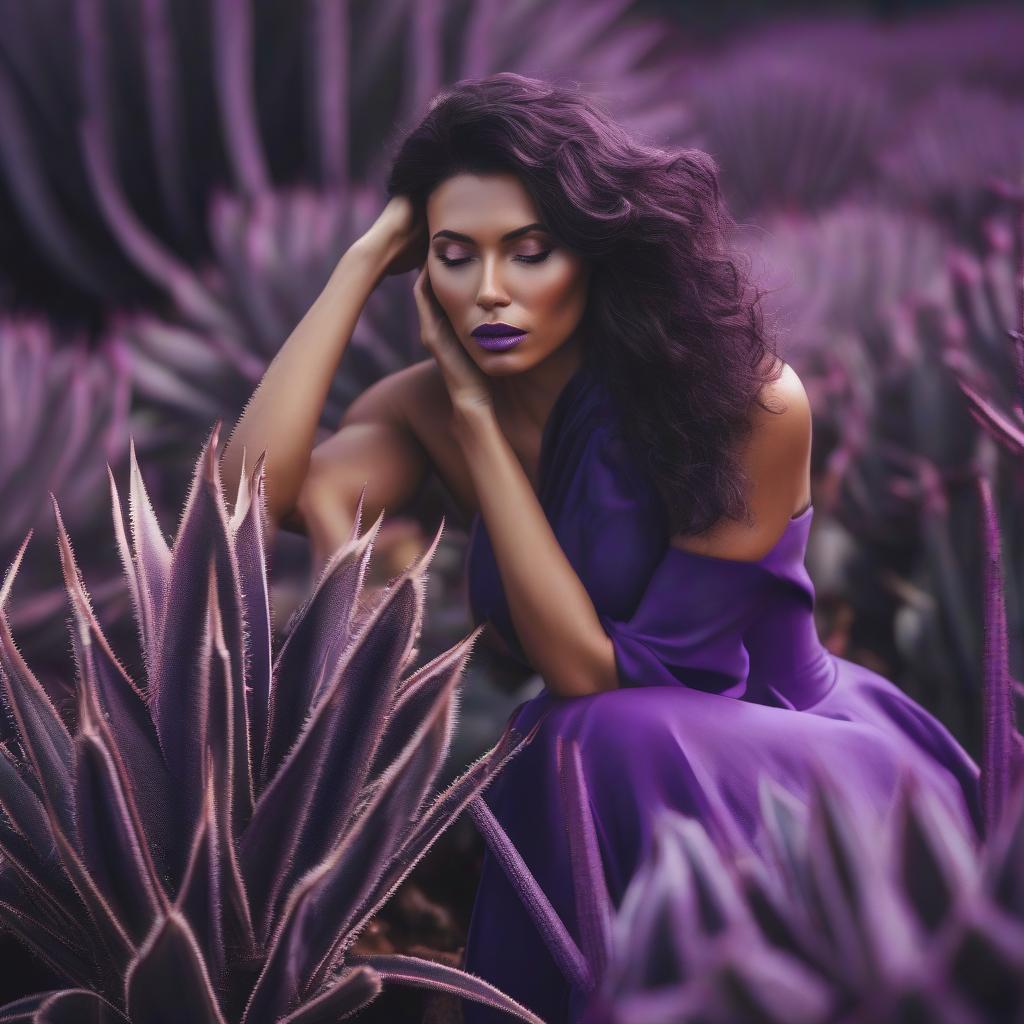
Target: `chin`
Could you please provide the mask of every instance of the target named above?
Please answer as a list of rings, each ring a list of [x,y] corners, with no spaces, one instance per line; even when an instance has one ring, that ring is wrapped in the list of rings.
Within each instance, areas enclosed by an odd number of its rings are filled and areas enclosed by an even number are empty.
[[[522,353],[518,350],[523,346],[518,346],[514,349],[504,352],[489,352],[480,348],[474,340],[473,345],[476,351],[472,355],[473,360],[483,373],[493,376],[504,376],[520,372],[527,367],[520,366]]]

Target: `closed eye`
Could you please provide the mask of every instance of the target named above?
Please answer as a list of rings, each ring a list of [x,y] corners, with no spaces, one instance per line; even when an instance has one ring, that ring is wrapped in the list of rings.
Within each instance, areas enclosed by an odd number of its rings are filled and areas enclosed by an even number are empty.
[[[532,255],[518,255],[513,257],[513,259],[526,263],[534,264],[544,262],[550,255],[552,250],[546,250],[544,252]],[[447,257],[442,254],[438,253],[438,257],[445,266],[454,267],[458,267],[470,261],[471,257],[467,257],[453,260]]]

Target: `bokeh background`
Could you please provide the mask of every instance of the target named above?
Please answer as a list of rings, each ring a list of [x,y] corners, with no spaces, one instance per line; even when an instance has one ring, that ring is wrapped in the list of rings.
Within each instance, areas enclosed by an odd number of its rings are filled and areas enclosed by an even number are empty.
[[[814,521],[808,553],[820,633],[831,651],[881,671],[940,717],[976,757],[981,738],[982,566],[975,475],[991,478],[1003,537],[1012,674],[1020,681],[1024,622],[1024,484],[1017,459],[978,424],[963,385],[1021,425],[1022,360],[1008,332],[1022,329],[1021,237],[1024,230],[1024,12],[1016,5],[892,3],[689,3],[658,0],[0,0],[0,565],[5,572],[29,530],[33,533],[6,609],[22,653],[70,717],[73,673],[51,491],[71,536],[99,617],[130,672],[144,674],[112,527],[108,464],[122,495],[127,489],[131,443],[168,539],[176,532],[194,462],[216,419],[230,430],[269,362],[321,289],[339,257],[381,210],[388,151],[443,84],[504,70],[583,85],[639,135],[658,146],[700,146],[712,154],[783,357],[800,373],[814,405]],[[380,946],[458,960],[483,846],[466,822],[442,841],[378,922]],[[443,513],[448,525],[432,566],[421,662],[471,631],[462,573],[467,535],[445,493],[434,485],[387,523],[375,547],[373,585],[381,586],[423,550]],[[423,357],[409,275],[385,279],[369,301],[338,370],[319,424],[319,441],[335,431],[348,402],[378,378]],[[514,707],[542,685],[479,645],[467,673],[448,779],[491,744]],[[275,621],[282,624],[310,586],[306,539],[282,532],[271,555]],[[373,1013],[394,1013],[408,992],[375,1002]]]

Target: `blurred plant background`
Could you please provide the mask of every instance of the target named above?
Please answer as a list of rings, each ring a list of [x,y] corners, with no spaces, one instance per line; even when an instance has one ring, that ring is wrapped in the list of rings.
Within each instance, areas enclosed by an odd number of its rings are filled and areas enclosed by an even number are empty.
[[[719,161],[723,188],[780,339],[780,353],[802,376],[815,408],[814,523],[808,554],[822,637],[835,653],[878,669],[943,719],[974,756],[980,757],[983,581],[976,475],[989,477],[1002,534],[1011,681],[1020,697],[1024,638],[1024,480],[1019,453],[992,422],[1022,425],[1022,344],[1012,342],[1024,311],[1024,13],[1014,5],[696,4],[660,0],[147,0],[0,1],[0,501],[0,562],[5,572],[29,529],[33,533],[7,609],[19,648],[70,722],[75,712],[64,593],[50,491],[58,499],[101,622],[132,673],[143,667],[125,585],[109,535],[106,466],[126,480],[130,434],[166,537],[174,534],[194,457],[218,417],[230,428],[269,363],[345,251],[381,209],[388,147],[443,84],[504,70],[582,84],[652,144],[702,146]],[[483,848],[469,822],[458,823],[383,912],[375,930],[381,950],[412,950],[457,964]],[[425,548],[443,512],[448,526],[432,562],[421,661],[434,657],[471,630],[462,575],[467,525],[436,481],[380,530],[369,586],[381,586]],[[330,436],[351,399],[380,377],[423,357],[409,278],[386,278],[369,302],[339,368],[320,421],[318,441]],[[510,711],[542,685],[480,646],[470,664],[444,782],[495,741]],[[309,587],[306,539],[281,532],[270,555],[274,621],[283,623]],[[972,393],[991,408],[984,428]]]

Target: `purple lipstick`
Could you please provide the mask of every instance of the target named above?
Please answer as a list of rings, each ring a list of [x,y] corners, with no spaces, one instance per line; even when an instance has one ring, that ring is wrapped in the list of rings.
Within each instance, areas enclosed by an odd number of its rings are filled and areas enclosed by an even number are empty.
[[[480,324],[471,332],[481,347],[489,351],[502,351],[512,348],[521,342],[528,332],[513,325],[501,322]]]

